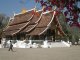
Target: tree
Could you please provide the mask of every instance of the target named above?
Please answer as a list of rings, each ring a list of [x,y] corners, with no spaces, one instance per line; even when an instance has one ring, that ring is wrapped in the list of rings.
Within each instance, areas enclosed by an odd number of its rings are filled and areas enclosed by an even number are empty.
[[[5,28],[8,23],[9,19],[9,17],[4,14],[0,14],[0,37],[1,39],[3,32],[4,27]]]
[[[78,41],[80,37],[80,24],[79,24],[78,20],[80,18],[80,8],[77,6],[77,2],[79,2],[79,0],[35,0],[36,3],[40,3],[42,7],[44,7],[43,11],[47,11],[47,10],[54,10],[55,9],[56,12],[57,12],[57,15],[59,12],[62,12],[64,16],[59,16],[59,19],[64,31],[66,33],[67,37],[69,37],[72,42],[72,44],[75,44],[76,41]],[[45,6],[45,7],[44,6]],[[55,9],[56,8],[56,9]],[[65,18],[65,19],[64,19]],[[64,21],[65,20],[65,21]]]

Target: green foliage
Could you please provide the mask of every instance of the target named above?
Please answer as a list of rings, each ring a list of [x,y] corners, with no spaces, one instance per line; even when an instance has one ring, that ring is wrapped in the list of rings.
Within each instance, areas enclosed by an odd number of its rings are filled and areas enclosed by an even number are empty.
[[[1,14],[0,15],[0,27],[1,29],[5,27],[9,20],[9,17],[5,16],[7,15]]]
[[[80,38],[80,28],[79,28],[75,26],[73,26],[72,28],[71,26],[71,30],[70,28],[72,35],[76,36]]]
[[[60,25],[61,25],[64,32],[68,37],[71,33],[70,32],[70,27],[65,21],[65,17],[62,13],[60,14],[59,14],[58,18]]]
[[[0,14],[0,38],[2,36],[3,30],[6,26],[8,24],[9,18],[9,17],[4,14]]]

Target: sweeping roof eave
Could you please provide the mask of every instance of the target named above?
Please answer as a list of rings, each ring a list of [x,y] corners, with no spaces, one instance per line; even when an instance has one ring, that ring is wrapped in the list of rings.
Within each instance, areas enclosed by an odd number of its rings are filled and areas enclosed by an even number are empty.
[[[45,15],[46,18],[45,19],[45,20],[48,20],[47,22],[49,22],[45,24],[47,25],[44,25],[45,21],[44,23],[43,20],[44,18],[40,19],[42,20],[40,20],[38,24],[33,31],[27,34],[28,35],[41,35],[45,32],[47,31],[47,28],[48,30],[54,18],[55,14],[55,11],[52,15],[51,17],[50,15],[46,17],[46,16],[46,14],[51,12],[48,12],[46,13],[45,14],[44,13],[42,17],[44,17],[44,15]],[[48,19],[48,18],[49,18],[50,19]]]

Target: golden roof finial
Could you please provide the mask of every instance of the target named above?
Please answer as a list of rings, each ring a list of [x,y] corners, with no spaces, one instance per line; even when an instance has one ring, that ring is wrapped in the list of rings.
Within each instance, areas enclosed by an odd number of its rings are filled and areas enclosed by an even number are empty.
[[[23,14],[27,12],[26,8],[23,8],[21,11],[22,15]]]
[[[25,6],[26,0],[21,0],[20,3],[22,6],[21,12],[22,14],[26,13],[26,9]]]

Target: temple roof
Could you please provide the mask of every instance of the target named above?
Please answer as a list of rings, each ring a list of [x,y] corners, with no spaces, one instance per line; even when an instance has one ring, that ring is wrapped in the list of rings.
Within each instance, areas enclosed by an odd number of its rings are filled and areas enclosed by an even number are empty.
[[[33,30],[29,33],[26,35],[40,35],[48,26],[47,25],[49,24],[52,19],[52,14],[50,13],[44,14],[43,12],[41,19],[40,20],[34,29],[35,30]]]
[[[12,20],[12,23],[11,21],[10,25],[20,24],[26,22],[28,22],[30,18],[32,15],[31,11],[27,12],[26,13],[14,16],[14,20]]]
[[[40,10],[39,14],[41,14],[39,16],[35,15],[33,16],[32,20],[30,20],[29,24],[24,28],[26,29],[24,29],[19,33],[24,33],[22,32],[26,33],[30,31],[36,27],[38,22],[40,21],[41,16],[42,12]]]
[[[9,24],[4,30],[5,35],[13,35],[17,33],[23,29],[27,24],[28,26],[29,21],[32,19],[33,15],[32,16],[31,11],[27,12],[25,14],[21,14],[14,16],[14,17],[9,23]]]
[[[31,32],[28,34],[26,35],[40,35],[40,33],[44,31],[46,28],[47,27],[43,27],[39,28],[36,28]]]
[[[51,24],[53,21],[55,16],[55,12],[53,13],[51,13],[51,11],[44,12],[40,11],[37,11],[38,15],[38,17],[36,14],[32,14],[31,11],[29,11],[23,14],[15,15],[13,19],[12,18],[12,22],[11,20],[9,24],[7,27],[4,31],[5,35],[10,35],[10,36],[14,35],[18,33],[25,33],[27,35],[40,35],[47,31],[47,29],[49,29],[51,25]],[[60,29],[59,27],[60,31],[62,31],[61,27]],[[57,22],[59,25],[59,26],[61,25]]]

